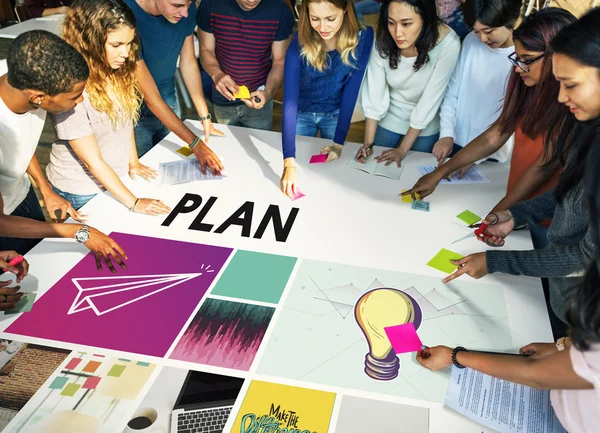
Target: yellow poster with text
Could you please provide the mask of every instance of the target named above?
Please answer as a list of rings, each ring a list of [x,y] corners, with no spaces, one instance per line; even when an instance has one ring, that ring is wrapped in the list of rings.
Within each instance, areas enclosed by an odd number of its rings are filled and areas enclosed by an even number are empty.
[[[252,381],[237,416],[231,433],[327,433],[335,399],[335,394],[327,392],[258,381]]]

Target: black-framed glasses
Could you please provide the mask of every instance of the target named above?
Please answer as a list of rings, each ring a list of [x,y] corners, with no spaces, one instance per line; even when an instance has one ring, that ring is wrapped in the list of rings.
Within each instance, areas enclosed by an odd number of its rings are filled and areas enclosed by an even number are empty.
[[[516,52],[514,52],[508,56],[508,58],[512,65],[518,67],[525,72],[529,72],[531,70],[530,69],[529,65],[539,60],[545,56],[545,54],[543,54],[539,56],[532,59],[523,60],[519,58]]]

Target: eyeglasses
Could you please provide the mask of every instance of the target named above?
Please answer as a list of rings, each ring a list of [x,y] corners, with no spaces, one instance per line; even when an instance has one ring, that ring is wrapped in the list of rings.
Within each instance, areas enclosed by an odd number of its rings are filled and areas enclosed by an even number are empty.
[[[539,56],[532,59],[524,60],[520,59],[516,53],[517,52],[514,52],[508,56],[508,58],[512,65],[513,65],[520,68],[523,72],[527,72],[531,71],[529,65],[539,60],[545,56],[545,54],[543,54]]]

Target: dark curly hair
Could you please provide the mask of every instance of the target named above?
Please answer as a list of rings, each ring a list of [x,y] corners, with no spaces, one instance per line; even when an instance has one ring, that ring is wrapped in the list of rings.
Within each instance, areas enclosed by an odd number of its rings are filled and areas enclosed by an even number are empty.
[[[384,0],[381,6],[377,27],[376,38],[376,46],[381,57],[389,59],[389,64],[391,69],[396,69],[400,60],[400,51],[395,41],[388,28],[389,10],[390,3],[406,3],[415,11],[419,14],[423,21],[423,26],[415,44],[417,52],[417,58],[413,67],[416,72],[429,61],[429,57],[428,53],[435,47],[439,37],[439,26],[440,22],[437,11],[436,5],[434,0]]]
[[[34,90],[41,91],[50,96],[71,92],[75,84],[88,80],[89,70],[86,61],[72,46],[56,35],[47,31],[36,30],[22,33],[10,45],[7,58],[8,74],[8,83],[13,87],[20,90]]]

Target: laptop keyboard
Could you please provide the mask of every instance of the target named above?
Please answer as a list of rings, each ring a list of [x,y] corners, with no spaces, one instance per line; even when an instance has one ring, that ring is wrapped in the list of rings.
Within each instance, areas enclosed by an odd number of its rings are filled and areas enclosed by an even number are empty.
[[[177,433],[221,433],[226,423],[232,407],[221,407],[223,408],[210,409],[206,409],[195,411],[190,411],[179,414],[177,420]]]

